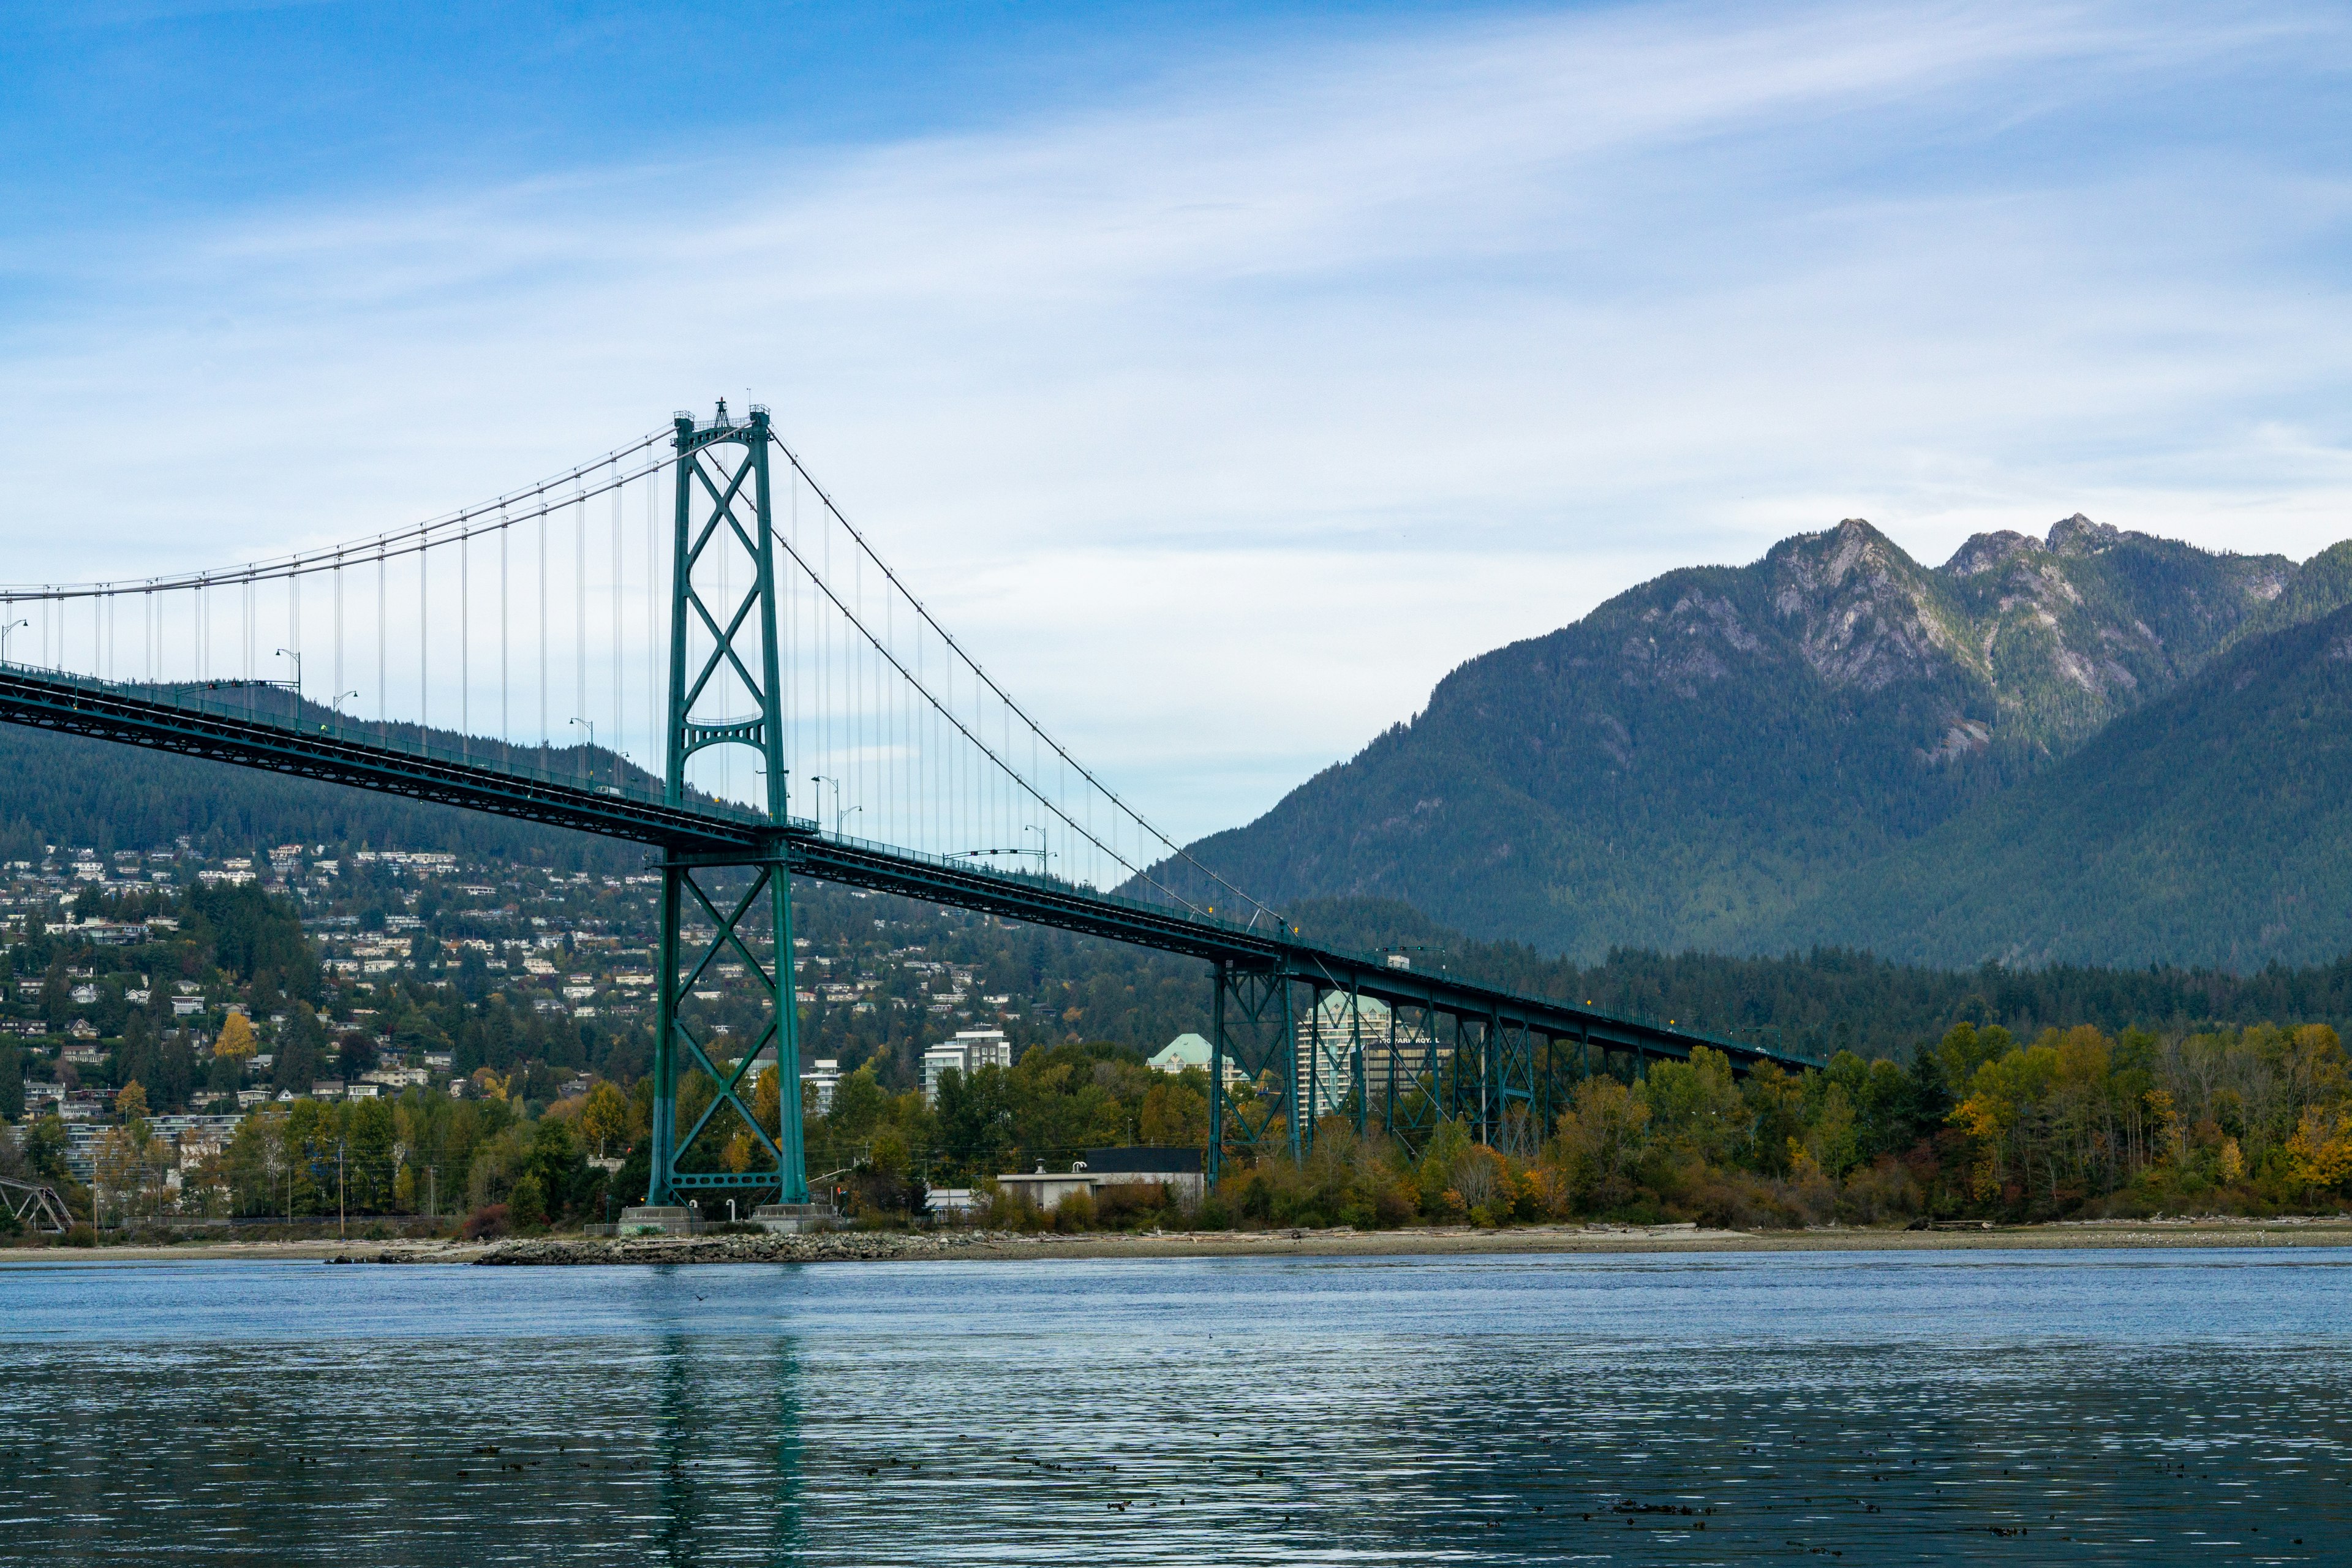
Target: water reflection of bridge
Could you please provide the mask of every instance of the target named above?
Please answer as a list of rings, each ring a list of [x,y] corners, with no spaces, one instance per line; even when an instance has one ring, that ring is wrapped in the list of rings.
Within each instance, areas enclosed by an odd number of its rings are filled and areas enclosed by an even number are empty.
[[[73,1220],[60,1194],[52,1186],[0,1177],[0,1205],[21,1228],[40,1234],[63,1235]]]

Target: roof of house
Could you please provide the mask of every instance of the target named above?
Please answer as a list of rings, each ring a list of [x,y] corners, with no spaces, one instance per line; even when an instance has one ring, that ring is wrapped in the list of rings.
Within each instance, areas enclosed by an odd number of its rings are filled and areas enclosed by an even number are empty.
[[[1203,1169],[1202,1151],[1197,1148],[1142,1147],[1087,1149],[1083,1156],[1087,1173],[1200,1173]]]
[[[1211,1057],[1211,1043],[1197,1033],[1186,1033],[1177,1037],[1150,1058],[1150,1065],[1162,1068],[1171,1063],[1206,1068]]]

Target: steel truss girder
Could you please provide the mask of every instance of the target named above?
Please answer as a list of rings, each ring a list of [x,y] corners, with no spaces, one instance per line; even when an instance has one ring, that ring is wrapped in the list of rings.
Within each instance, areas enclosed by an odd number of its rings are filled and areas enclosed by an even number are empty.
[[[1296,1100],[1298,1075],[1288,978],[1276,973],[1219,963],[1215,967],[1211,1045],[1208,1167],[1213,1183],[1221,1168],[1223,1150],[1228,1142],[1260,1152],[1281,1128],[1287,1153],[1296,1161],[1305,1149]],[[1226,1081],[1228,1062],[1238,1071],[1241,1094],[1233,1093]]]
[[[1426,1007],[1391,1008],[1384,1071],[1381,1074],[1383,1131],[1417,1157],[1446,1114],[1442,1098],[1444,1061],[1436,1029],[1437,1014]]]
[[[140,693],[159,689],[0,665],[0,720],[58,732],[106,740],[658,846],[717,850],[746,842],[755,830],[751,825],[700,805],[670,805],[506,771],[482,763],[459,761],[211,709],[189,693],[169,702]]]
[[[1217,965],[1212,1043],[1211,1170],[1229,1152],[1265,1153],[1277,1120],[1287,1117],[1286,1152],[1299,1159],[1314,1145],[1318,1107],[1345,1117],[1361,1136],[1376,1129],[1418,1155],[1442,1122],[1457,1121],[1478,1142],[1525,1159],[1538,1152],[1581,1079],[1617,1067],[1638,1076],[1651,1057],[1683,1058],[1704,1037],[1654,1038],[1643,1030],[1601,1026],[1571,1010],[1498,1005],[1483,987],[1465,987],[1442,977],[1405,982],[1392,971],[1376,981],[1327,952],[1316,952],[1310,964]],[[1235,1096],[1223,1090],[1222,1074],[1228,1062],[1251,1077],[1284,1087],[1274,1095]],[[1360,1009],[1365,996],[1392,997],[1384,1031],[1367,1032]],[[1349,999],[1340,1024],[1326,1019],[1324,1008],[1332,995]],[[1300,1011],[1289,1000],[1295,986],[1307,1005]],[[1756,1058],[1733,1058],[1743,1071]]]

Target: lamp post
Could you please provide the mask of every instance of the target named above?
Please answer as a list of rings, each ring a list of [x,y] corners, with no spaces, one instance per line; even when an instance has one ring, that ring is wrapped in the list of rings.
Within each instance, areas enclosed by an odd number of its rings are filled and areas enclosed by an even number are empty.
[[[846,813],[841,805],[841,783],[838,779],[819,775],[811,775],[811,782],[830,785],[834,793],[836,838],[840,836]],[[847,813],[861,810],[861,806],[853,805],[847,808]]]
[[[1024,837],[1033,832],[1038,835],[1040,842],[1036,849],[1021,851],[1025,854],[1035,854],[1039,861],[1039,873],[1042,877],[1047,873],[1053,852],[1049,849],[1046,830],[1039,825],[1025,825],[1023,830]]]
[[[587,744],[582,754],[582,764],[581,769],[583,778],[587,775],[590,756],[594,745],[594,723],[593,720],[574,717],[567,721],[571,726],[585,726],[587,733]]]
[[[5,663],[7,638],[14,630],[29,626],[29,620],[21,618],[0,626],[0,663]]]
[[[302,655],[298,651],[281,647],[276,650],[275,657],[286,658],[291,659],[294,672],[293,682],[299,703],[302,686]]]

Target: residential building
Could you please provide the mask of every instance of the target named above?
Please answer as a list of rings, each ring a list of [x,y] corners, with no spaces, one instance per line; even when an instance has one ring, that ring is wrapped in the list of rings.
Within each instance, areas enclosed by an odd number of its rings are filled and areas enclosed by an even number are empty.
[[[927,1102],[936,1103],[940,1076],[952,1067],[968,1079],[982,1067],[991,1066],[1007,1069],[1012,1066],[1011,1046],[1002,1029],[975,1029],[959,1031],[952,1039],[927,1048],[923,1058],[924,1091]]]
[[[1186,1033],[1177,1037],[1150,1058],[1149,1064],[1153,1069],[1169,1074],[1179,1074],[1188,1069],[1198,1069],[1206,1072],[1210,1065],[1212,1051],[1211,1042],[1196,1033]],[[1244,1076],[1229,1057],[1223,1064],[1223,1076],[1228,1088]]]
[[[802,1083],[814,1087],[815,1113],[821,1115],[829,1113],[841,1076],[837,1058],[819,1058],[814,1062],[812,1069],[801,1074]]]
[[[1377,1000],[1335,990],[1326,993],[1321,1003],[1297,1022],[1294,1065],[1296,1094],[1293,1103],[1305,1107],[1315,1120],[1339,1111],[1358,1089],[1360,1058],[1365,1084],[1386,1072],[1391,1020],[1390,1008]]]

